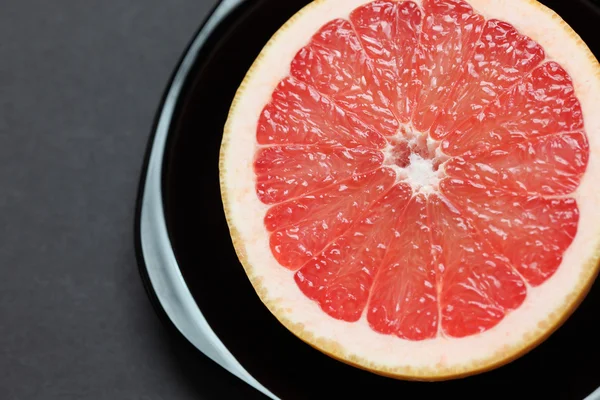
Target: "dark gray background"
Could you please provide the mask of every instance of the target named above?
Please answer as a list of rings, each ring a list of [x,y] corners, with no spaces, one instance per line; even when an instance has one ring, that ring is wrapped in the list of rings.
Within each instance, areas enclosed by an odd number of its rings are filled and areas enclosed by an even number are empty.
[[[190,362],[170,341],[148,301],[138,275],[133,244],[134,203],[143,156],[154,115],[169,76],[191,37],[216,0],[0,0],[0,399],[218,399],[255,397],[252,391],[202,356]]]

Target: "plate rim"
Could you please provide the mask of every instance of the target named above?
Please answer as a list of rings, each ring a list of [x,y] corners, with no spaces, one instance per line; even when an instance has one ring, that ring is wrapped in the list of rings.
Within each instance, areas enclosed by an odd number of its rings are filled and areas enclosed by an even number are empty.
[[[181,99],[181,94],[190,76],[190,72],[197,60],[197,56],[213,33],[226,17],[248,0],[220,0],[211,9],[182,53],[169,79],[158,106],[146,147],[136,199],[134,236],[135,250],[138,268],[144,288],[158,317],[171,331],[175,331],[205,355],[232,374],[272,399],[280,400],[251,375],[230,352],[211,328],[196,303],[182,275],[174,254],[166,226],[162,193],[162,176],[164,155],[176,108]]]

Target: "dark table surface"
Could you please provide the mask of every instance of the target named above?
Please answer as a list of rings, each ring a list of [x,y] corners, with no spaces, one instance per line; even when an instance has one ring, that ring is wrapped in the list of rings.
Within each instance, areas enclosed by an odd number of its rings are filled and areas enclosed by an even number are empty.
[[[208,360],[174,344],[153,312],[138,275],[133,244],[134,204],[143,155],[155,112],[168,79],[188,41],[216,0],[1,0],[0,11],[0,399],[204,399],[257,398],[252,391]]]

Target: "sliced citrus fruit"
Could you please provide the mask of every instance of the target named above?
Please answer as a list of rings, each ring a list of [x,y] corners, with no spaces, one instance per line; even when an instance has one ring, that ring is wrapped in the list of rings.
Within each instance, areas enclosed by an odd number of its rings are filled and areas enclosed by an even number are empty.
[[[553,12],[532,0],[318,0],[300,11],[277,32],[260,54],[236,94],[224,132],[220,163],[222,196],[235,249],[258,295],[278,320],[302,340],[337,359],[379,374],[408,379],[436,380],[464,376],[490,369],[515,359],[548,337],[577,307],[597,275],[600,252],[600,157],[600,66],[581,39]]]

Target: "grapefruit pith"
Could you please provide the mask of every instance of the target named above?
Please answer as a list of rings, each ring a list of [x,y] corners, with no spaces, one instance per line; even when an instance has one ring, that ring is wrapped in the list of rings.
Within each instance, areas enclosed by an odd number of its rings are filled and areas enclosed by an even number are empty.
[[[597,273],[600,252],[600,196],[596,183],[600,175],[600,65],[580,38],[556,14],[533,0],[316,0],[296,14],[271,39],[248,72],[235,97],[224,131],[220,163],[223,204],[237,254],[260,298],[281,323],[305,342],[337,359],[376,373],[404,379],[440,380],[473,374],[507,363],[546,339],[571,313],[587,293]]]

